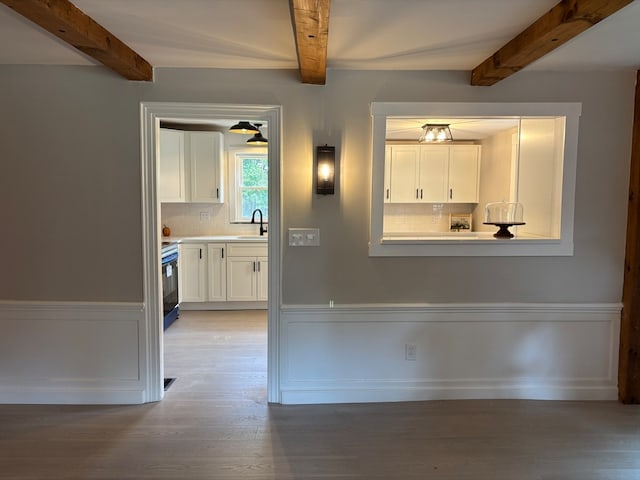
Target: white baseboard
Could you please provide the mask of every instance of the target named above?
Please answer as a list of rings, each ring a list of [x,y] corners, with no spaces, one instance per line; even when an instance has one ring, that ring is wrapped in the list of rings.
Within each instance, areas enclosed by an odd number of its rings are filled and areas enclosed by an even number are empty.
[[[265,301],[227,301],[225,302],[180,302],[180,310],[191,311],[193,310],[198,311],[210,311],[241,310],[266,310],[269,304]]]
[[[141,340],[144,329],[144,306],[140,303],[34,302],[0,301],[0,374],[0,403],[111,404],[129,404],[142,403],[145,398],[143,372],[141,365],[144,348]]]
[[[617,366],[621,304],[432,304],[427,305],[349,305],[332,308],[324,306],[283,306],[281,313],[281,349],[280,366],[282,403],[331,403],[493,398],[567,400],[617,400]],[[416,345],[416,360],[406,360],[406,344]]]

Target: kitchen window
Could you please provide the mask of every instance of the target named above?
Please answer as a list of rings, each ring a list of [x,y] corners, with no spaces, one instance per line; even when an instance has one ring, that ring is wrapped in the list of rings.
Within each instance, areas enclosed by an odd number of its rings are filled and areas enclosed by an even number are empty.
[[[237,223],[245,223],[250,222],[253,210],[261,209],[265,222],[268,218],[268,157],[266,149],[252,149],[250,150],[233,150],[229,152],[231,194],[230,199],[230,207],[231,221]]]
[[[372,103],[373,131],[372,187],[369,255],[374,256],[520,256],[573,255],[573,219],[578,128],[581,105],[574,103]],[[495,238],[491,226],[483,225],[485,206],[492,202],[517,202],[524,205],[524,225],[517,227],[514,239]],[[427,143],[418,141],[422,128],[431,124],[446,124],[454,131],[453,142]],[[451,229],[451,218],[469,218],[469,229]]]

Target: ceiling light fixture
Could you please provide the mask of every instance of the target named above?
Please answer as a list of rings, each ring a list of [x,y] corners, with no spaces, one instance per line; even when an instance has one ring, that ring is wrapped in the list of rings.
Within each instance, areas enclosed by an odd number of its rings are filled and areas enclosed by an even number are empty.
[[[232,133],[243,134],[256,134],[260,132],[259,129],[247,121],[239,121],[238,123],[232,126],[228,131]]]
[[[422,126],[423,131],[421,135],[418,140],[419,143],[442,142],[449,142],[453,141],[451,131],[448,124],[429,124],[427,123]]]
[[[268,143],[268,139],[263,136],[260,130],[262,123],[255,123],[255,126],[258,131],[254,136],[249,139],[248,139],[246,143],[252,145],[267,145]]]

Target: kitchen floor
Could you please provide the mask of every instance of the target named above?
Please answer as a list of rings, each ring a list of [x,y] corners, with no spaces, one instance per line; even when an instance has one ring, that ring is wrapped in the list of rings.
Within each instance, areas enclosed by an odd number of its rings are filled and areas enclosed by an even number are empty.
[[[165,332],[166,373],[176,377],[162,402],[142,405],[0,405],[0,479],[25,480],[107,480],[309,480],[318,479],[409,480],[640,480],[640,406],[627,406],[614,402],[581,402],[490,400],[321,405],[270,405],[266,403],[266,311],[236,312],[183,312],[180,319]]]
[[[267,352],[267,310],[241,310],[239,311],[181,311],[179,319],[164,332],[164,340],[165,378],[176,378],[165,392],[165,399],[178,400],[189,398],[219,402],[245,402],[266,404],[267,390],[266,368]]]

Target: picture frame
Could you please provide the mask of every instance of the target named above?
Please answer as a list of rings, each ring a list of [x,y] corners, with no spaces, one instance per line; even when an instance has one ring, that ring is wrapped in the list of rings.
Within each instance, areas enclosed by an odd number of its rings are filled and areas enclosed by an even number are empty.
[[[451,213],[449,216],[449,232],[471,231],[472,225],[472,213]]]

